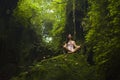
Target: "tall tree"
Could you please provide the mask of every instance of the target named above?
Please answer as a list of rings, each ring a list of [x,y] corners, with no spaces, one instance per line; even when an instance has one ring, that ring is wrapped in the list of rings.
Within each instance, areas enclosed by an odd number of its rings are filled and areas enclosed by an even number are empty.
[[[87,5],[87,1],[85,0],[78,0],[80,1],[76,0],[70,0],[72,1],[67,1],[66,12],[66,23],[65,32],[66,30],[65,34],[66,34],[70,33],[74,35],[74,39],[75,38],[82,41],[84,37],[83,36],[83,26],[81,24],[83,18],[85,17]]]

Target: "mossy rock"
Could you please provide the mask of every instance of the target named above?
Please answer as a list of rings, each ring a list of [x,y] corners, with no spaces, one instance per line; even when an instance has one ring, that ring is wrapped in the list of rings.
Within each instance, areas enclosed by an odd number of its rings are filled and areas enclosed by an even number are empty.
[[[11,79],[12,80],[96,80],[95,73],[95,71],[94,66],[90,66],[86,61],[86,59],[84,55],[78,54],[74,53],[76,54],[65,54],[61,55],[48,59],[42,60],[42,61],[37,63],[28,70],[30,71],[23,72],[18,76]]]

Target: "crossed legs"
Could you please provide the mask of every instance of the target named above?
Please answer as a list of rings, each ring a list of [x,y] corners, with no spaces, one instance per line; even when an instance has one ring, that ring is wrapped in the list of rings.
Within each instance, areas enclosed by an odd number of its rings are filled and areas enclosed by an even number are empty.
[[[63,46],[64,49],[68,51],[68,53],[73,53],[80,49],[80,46],[76,46],[73,51],[69,50],[67,47]]]

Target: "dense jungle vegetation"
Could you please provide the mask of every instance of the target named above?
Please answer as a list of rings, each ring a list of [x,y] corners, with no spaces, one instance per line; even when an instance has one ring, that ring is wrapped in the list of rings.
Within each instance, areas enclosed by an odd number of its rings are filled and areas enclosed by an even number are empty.
[[[0,80],[120,80],[120,62],[119,64],[120,58],[120,0],[0,0]],[[73,38],[81,47],[79,51],[75,53],[71,54],[65,53],[63,50],[63,45],[66,41],[66,37],[70,32],[73,36]]]

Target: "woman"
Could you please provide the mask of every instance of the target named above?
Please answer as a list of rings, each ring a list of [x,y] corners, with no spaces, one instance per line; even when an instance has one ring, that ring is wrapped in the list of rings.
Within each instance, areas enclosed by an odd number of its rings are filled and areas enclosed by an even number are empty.
[[[73,53],[80,49],[80,46],[77,46],[74,40],[72,40],[72,37],[70,33],[67,38],[67,42],[64,44],[63,48],[67,50],[69,54],[70,53]]]

